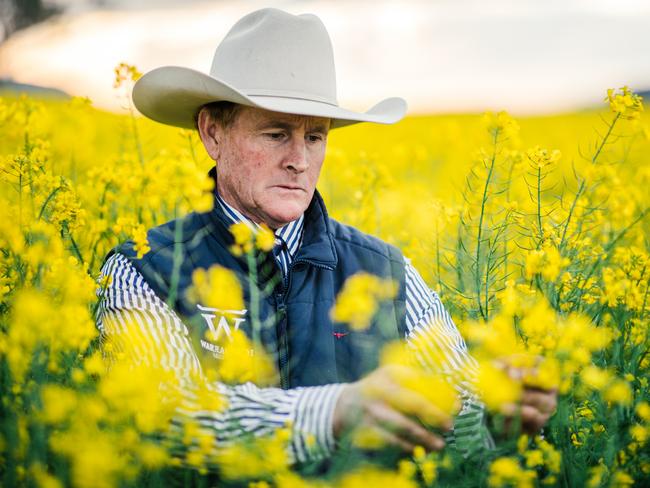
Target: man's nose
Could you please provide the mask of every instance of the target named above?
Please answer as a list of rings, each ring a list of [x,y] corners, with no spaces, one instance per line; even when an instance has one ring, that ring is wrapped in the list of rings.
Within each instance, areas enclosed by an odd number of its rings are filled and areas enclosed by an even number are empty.
[[[285,159],[285,167],[290,170],[299,173],[304,171],[309,167],[307,149],[307,145],[304,137],[295,137],[292,141],[290,148],[290,150]]]

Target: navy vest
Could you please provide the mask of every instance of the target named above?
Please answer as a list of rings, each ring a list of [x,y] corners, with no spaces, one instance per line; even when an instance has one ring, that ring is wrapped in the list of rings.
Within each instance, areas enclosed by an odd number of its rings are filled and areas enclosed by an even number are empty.
[[[229,250],[234,240],[228,229],[229,222],[216,201],[212,211],[205,213],[193,213],[149,230],[147,235],[151,250],[138,260],[132,241],[113,248],[107,257],[116,252],[126,256],[160,298],[172,307],[188,327],[195,349],[205,368],[228,352],[227,346],[220,348],[206,339],[206,331],[229,334],[233,328],[242,329],[251,337],[251,311],[256,308],[262,328],[260,338],[265,349],[277,362],[281,388],[289,388],[355,381],[377,367],[381,346],[387,342],[405,336],[405,276],[403,255],[396,248],[378,239],[329,218],[320,195],[316,192],[305,214],[303,241],[285,279],[282,275],[271,253],[258,253],[254,283],[245,256],[236,257]],[[367,330],[351,331],[345,323],[332,323],[330,309],[347,278],[360,271],[395,280],[400,286],[395,299],[384,302]],[[218,311],[193,302],[187,296],[193,271],[198,268],[208,268],[217,264],[236,272],[243,289],[246,309],[226,316]],[[255,307],[251,306],[251,289],[260,297]]]

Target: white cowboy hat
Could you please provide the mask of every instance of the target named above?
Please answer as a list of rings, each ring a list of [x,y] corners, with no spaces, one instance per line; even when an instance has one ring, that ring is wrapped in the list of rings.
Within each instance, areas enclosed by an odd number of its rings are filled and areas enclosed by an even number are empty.
[[[332,46],[329,36],[321,20],[313,14],[292,15],[281,10],[268,8],[250,13],[236,23],[216,49],[209,75],[189,68],[170,66],[157,68],[143,75],[133,87],[133,101],[138,110],[146,116],[161,123],[187,128],[194,128],[194,115],[202,105],[219,100],[286,113],[332,118],[331,128],[367,121],[387,124],[397,122],[406,113],[406,102],[401,98],[389,98],[382,101],[363,114],[338,107],[336,92],[336,80]]]

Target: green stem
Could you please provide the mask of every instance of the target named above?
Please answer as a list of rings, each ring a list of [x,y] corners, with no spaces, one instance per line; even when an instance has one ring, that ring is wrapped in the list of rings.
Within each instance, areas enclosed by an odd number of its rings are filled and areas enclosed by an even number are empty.
[[[579,188],[572,203],[567,219],[564,226],[562,237],[560,243],[559,248],[562,249],[565,243],[566,236],[570,222],[572,218],[574,210],[581,195],[585,188],[585,180],[582,180]]]
[[[440,255],[439,232],[439,220],[437,215],[436,220],[436,264],[437,268],[438,286],[438,293],[442,293],[441,274]]]
[[[578,201],[586,187],[585,180],[583,179],[572,203],[569,214],[565,223],[560,244],[561,249],[564,245],[568,228]],[[617,113],[610,123],[607,131],[591,160],[592,165],[596,164],[597,161],[615,126],[621,115],[620,113]]]
[[[180,270],[182,262],[182,245],[183,233],[184,217],[178,217],[178,208],[176,205],[175,210],[176,219],[174,230],[173,267],[170,282],[170,292],[167,299],[167,304],[173,308],[177,297],[178,285],[180,278]]]
[[[606,258],[614,246],[629,230],[646,216],[650,210],[650,206],[643,211],[639,215],[635,220],[626,227],[611,241],[604,248]],[[599,259],[592,265],[587,274],[582,281],[586,284],[598,267],[604,260],[603,259]],[[579,302],[583,295],[580,286],[580,282],[578,282],[575,289],[580,293],[576,302]],[[576,309],[576,304],[573,305],[572,311]]]
[[[257,263],[254,249],[252,249],[246,254],[249,273],[249,291],[250,299],[252,336],[255,347],[261,346],[261,330],[259,316],[259,292],[257,284],[258,278],[257,267]]]
[[[144,167],[144,159],[141,141],[140,142],[139,133],[137,127],[136,120],[132,104],[129,101],[129,110],[131,123],[136,149],[138,155],[138,159],[142,167]]]
[[[489,319],[489,280],[490,266],[490,262],[491,252],[487,258],[485,276],[485,320],[488,321]]]
[[[21,160],[19,168],[18,179],[18,183],[19,205],[19,229],[22,229],[22,199],[23,201],[22,194],[22,183],[23,165],[22,160]]]
[[[505,222],[509,222],[510,214],[511,216],[510,205],[511,200],[510,197],[510,192],[512,181],[512,176],[514,169],[514,162],[512,162],[509,169],[506,192],[506,198],[507,206],[508,210],[506,214],[506,218]],[[507,279],[508,275],[508,249],[508,232],[506,231],[503,235],[504,257],[504,283]]]
[[[66,234],[70,240],[72,247],[73,252],[82,265],[85,265],[85,261],[82,256],[79,248],[68,226],[67,222],[63,222],[61,232],[61,237],[65,237]]]
[[[538,167],[537,174],[537,212],[539,232],[539,240],[537,248],[539,249],[540,245],[544,238],[542,225],[541,206],[541,167]]]
[[[192,134],[190,131],[188,134],[188,143],[190,151],[190,154],[193,161],[196,165],[197,161],[193,143],[192,142]]]
[[[40,210],[37,221],[41,219],[45,210],[47,206],[51,200],[63,187],[59,186],[50,193],[43,204]]]
[[[483,219],[485,214],[485,207],[487,202],[489,185],[494,168],[496,159],[496,154],[499,131],[495,130],[494,134],[493,149],[490,165],[483,192],[481,207],[477,232],[476,268],[476,288],[480,315],[485,319],[486,319],[482,306],[480,298],[481,294],[481,288],[480,257]]]
[[[610,124],[607,132],[603,138],[600,145],[592,158],[592,164],[595,164],[605,145],[608,139],[611,134],[614,127],[621,115],[618,111],[616,115]]]

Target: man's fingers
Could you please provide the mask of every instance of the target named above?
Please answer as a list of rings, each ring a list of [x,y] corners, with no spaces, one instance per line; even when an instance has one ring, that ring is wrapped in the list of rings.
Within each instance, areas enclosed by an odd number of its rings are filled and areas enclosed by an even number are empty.
[[[521,418],[523,429],[528,433],[535,434],[542,428],[549,418],[549,414],[541,412],[535,407],[527,405],[522,405],[521,410]]]
[[[369,405],[367,412],[371,417],[371,422],[378,427],[391,433],[403,441],[406,445],[400,443],[400,447],[407,447],[408,444],[410,450],[416,445],[421,445],[429,451],[440,450],[445,446],[444,440],[440,437],[430,432],[414,420],[394,409],[390,405],[380,402],[376,402]]]
[[[396,434],[385,428],[378,426],[374,426],[371,430],[381,439],[382,445],[386,445],[393,446],[400,448],[403,452],[412,452],[416,444],[414,444],[410,441],[406,439],[401,438]]]
[[[501,414],[507,417],[513,417],[518,414],[520,407],[518,404],[512,403],[505,403],[501,405],[499,409]]]
[[[416,417],[426,424],[448,430],[452,429],[452,419],[450,414],[445,412],[430,401],[417,392],[403,387],[400,383],[400,378],[410,375],[416,375],[417,372],[408,368],[395,367],[386,370],[386,374],[378,379],[378,381],[371,383],[366,386],[366,392],[372,396],[381,400],[390,405],[395,409],[408,415]]]
[[[543,427],[554,412],[554,410],[545,411],[537,406],[528,404],[524,401],[521,405],[512,403],[504,404],[501,408],[501,413],[505,416],[504,429],[508,433],[513,426],[513,420],[518,418],[522,428],[526,433],[535,434]],[[538,396],[533,395],[534,402],[542,401],[548,409],[548,403],[544,400],[540,400]]]
[[[406,414],[416,417],[427,425],[439,427],[445,430],[450,430],[452,427],[452,421],[450,415],[444,412],[417,393],[401,388],[396,391],[391,392],[384,400],[395,409]]]
[[[522,397],[522,405],[526,405],[534,407],[539,411],[544,414],[552,415],[555,411],[557,406],[557,395],[555,391],[551,391],[528,388],[524,390]]]

